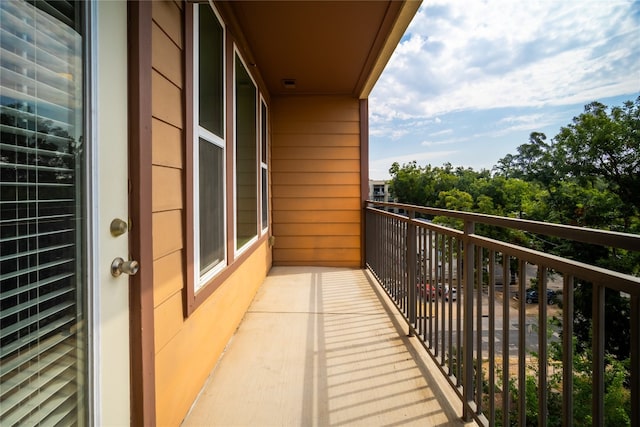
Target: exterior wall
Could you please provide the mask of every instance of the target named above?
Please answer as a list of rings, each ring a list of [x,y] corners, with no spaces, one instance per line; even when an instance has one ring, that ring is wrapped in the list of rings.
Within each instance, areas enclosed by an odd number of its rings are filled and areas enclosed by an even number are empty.
[[[244,260],[214,292],[187,317],[185,317],[185,289],[187,285],[185,212],[186,208],[185,175],[186,163],[184,142],[185,118],[184,104],[186,97],[184,90],[184,35],[183,3],[157,0],[152,7],[153,22],[151,31],[152,59],[151,81],[152,87],[152,156],[153,306],[154,345],[155,381],[155,413],[157,425],[179,425],[197,396],[243,316],[271,266],[271,250],[266,239]]]
[[[242,266],[227,279],[224,284],[185,320],[182,314],[182,296],[179,292],[170,297],[156,308],[155,323],[156,366],[156,417],[158,425],[179,425],[188,411],[243,317],[259,287],[262,283],[270,267],[271,256],[267,243],[263,243]]]
[[[315,96],[292,96],[272,98],[272,213],[275,242],[273,253],[274,265],[303,265],[361,267],[361,194],[360,179],[361,167],[360,100],[349,97]]]

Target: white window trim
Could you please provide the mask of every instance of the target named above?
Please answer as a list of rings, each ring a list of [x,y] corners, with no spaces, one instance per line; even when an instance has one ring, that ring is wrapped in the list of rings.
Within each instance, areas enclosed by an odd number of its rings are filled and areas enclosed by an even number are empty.
[[[193,8],[193,92],[192,100],[193,104],[193,166],[193,200],[194,248],[193,267],[194,275],[194,292],[196,292],[226,267],[228,262],[226,238],[223,247],[223,258],[219,263],[204,274],[200,276],[200,241],[199,170],[199,142],[200,138],[223,149],[223,169],[222,173],[223,183],[223,189],[226,189],[226,154],[225,139],[216,135],[199,125],[199,7],[206,7],[206,4],[196,4]],[[223,30],[223,64],[222,77],[223,83],[222,87],[223,93],[223,134],[226,133],[226,49],[226,29],[223,21],[215,8],[209,4],[215,16]],[[223,199],[223,233],[226,234],[227,224],[226,203],[226,195]]]
[[[269,206],[270,208],[269,189],[269,149],[270,145],[269,130],[269,108],[262,94],[260,94],[258,107],[259,137],[259,160],[260,166],[259,181],[259,201],[260,205],[259,214],[259,227],[261,230],[261,235],[264,235],[268,233],[270,221]],[[267,178],[267,183],[265,191],[267,192],[266,199],[267,197],[266,214],[267,216],[266,227],[262,227],[262,221],[263,209],[266,206],[262,206],[262,172],[263,168],[266,172]],[[266,153],[264,153],[265,162],[263,162],[262,143],[262,130],[263,126],[262,107],[264,105],[266,111],[265,136],[266,139],[265,146]]]
[[[237,104],[235,87],[236,81],[236,63],[235,59],[237,55],[243,65],[256,89],[256,99],[260,99],[258,86],[250,70],[236,45],[234,43],[233,68],[233,145],[233,163],[234,167],[233,196],[234,203],[237,203],[237,179],[235,179],[237,171],[235,166],[237,161]],[[244,252],[254,244],[258,239],[260,234],[259,229],[261,228],[260,209],[260,180],[259,173],[257,173],[256,180],[257,191],[256,202],[256,235],[239,248],[237,246],[238,221],[237,214],[237,206],[234,206],[234,221],[233,225],[234,233],[233,238],[234,254],[236,257]],[[255,141],[256,159],[260,160],[259,141],[259,102],[256,102],[255,108],[256,110],[256,136]],[[258,168],[258,161],[254,167]]]

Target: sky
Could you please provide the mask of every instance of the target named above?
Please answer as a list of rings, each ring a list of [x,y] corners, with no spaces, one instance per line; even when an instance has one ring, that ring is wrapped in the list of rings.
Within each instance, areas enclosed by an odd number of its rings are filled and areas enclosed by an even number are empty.
[[[543,132],[550,139],[582,112],[586,104],[597,101],[609,106],[620,106],[625,100],[635,100],[640,94],[640,1],[604,0],[483,1],[424,0],[369,97],[369,175],[371,179],[390,179],[388,171],[393,162],[408,163],[415,160],[419,165],[442,166],[445,162],[477,170],[490,169],[506,154],[515,154],[518,146],[528,142],[530,132]]]

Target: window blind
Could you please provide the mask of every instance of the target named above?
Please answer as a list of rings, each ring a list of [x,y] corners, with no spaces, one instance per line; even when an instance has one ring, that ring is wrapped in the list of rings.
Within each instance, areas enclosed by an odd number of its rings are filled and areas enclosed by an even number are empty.
[[[85,419],[86,325],[84,319],[83,264],[83,158],[82,35],[76,30],[81,28],[79,4],[65,1],[1,1],[0,9],[0,316],[0,426],[33,425],[82,424]]]

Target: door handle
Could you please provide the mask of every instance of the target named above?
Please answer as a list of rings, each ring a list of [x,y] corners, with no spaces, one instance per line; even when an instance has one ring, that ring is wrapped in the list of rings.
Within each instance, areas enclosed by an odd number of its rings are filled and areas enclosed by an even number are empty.
[[[139,269],[139,265],[138,261],[133,260],[125,261],[122,257],[118,257],[113,260],[111,267],[111,273],[113,277],[117,277],[124,273],[128,275],[135,275]]]

